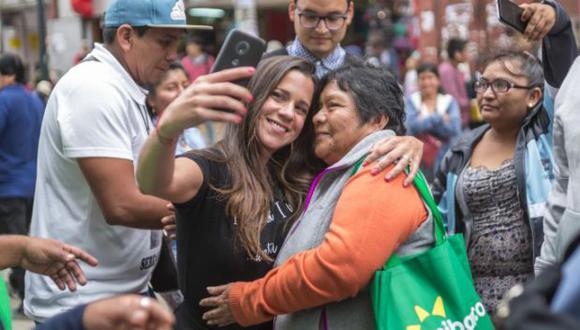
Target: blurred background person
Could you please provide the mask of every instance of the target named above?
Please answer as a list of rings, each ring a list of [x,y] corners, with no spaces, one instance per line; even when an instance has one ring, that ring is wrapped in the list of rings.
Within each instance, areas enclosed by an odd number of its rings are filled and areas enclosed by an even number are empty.
[[[44,110],[44,106],[41,99],[26,89],[26,79],[25,68],[20,58],[13,54],[2,54],[0,58],[0,234],[12,234],[27,235],[32,212],[32,200],[34,195],[36,175],[36,161],[41,122]],[[10,276],[10,285],[17,293],[20,299],[24,299],[24,269],[15,266]],[[17,311],[22,313],[22,304]]]
[[[389,44],[389,39],[385,33],[379,32],[374,32],[369,35],[366,45],[366,54],[369,63],[376,66],[381,65],[387,68],[395,77],[398,80],[400,76],[400,66],[398,54]]]
[[[198,77],[210,73],[215,61],[214,57],[204,51],[204,41],[201,37],[193,35],[187,38],[185,44],[185,49],[186,55],[182,58],[181,63],[190,82],[194,82]],[[197,129],[202,131],[206,141],[210,144],[217,142],[223,135],[224,126],[219,123],[208,121]]]
[[[185,47],[186,55],[182,58],[181,62],[187,73],[191,82],[195,81],[200,76],[210,73],[215,61],[214,57],[206,53],[203,48],[204,46],[203,39],[198,36],[190,36],[186,41]]]
[[[404,79],[403,88],[406,97],[407,97],[414,93],[418,90],[418,84],[417,67],[421,60],[421,55],[419,51],[415,50],[410,55],[405,62],[405,68],[406,70]]]
[[[461,132],[461,119],[458,105],[455,99],[449,94],[442,93],[440,86],[440,80],[436,65],[432,63],[423,63],[417,69],[419,90],[406,98],[406,126],[409,134],[417,137],[424,142],[424,151],[421,166],[423,172],[429,182],[432,182],[436,170],[440,161],[447,151],[451,142]]]
[[[171,63],[168,69],[159,81],[148,88],[149,92],[147,99],[147,105],[152,118],[153,123],[156,125],[159,119],[162,115],[165,109],[190,83],[188,75],[183,66],[178,62]],[[176,155],[179,155],[191,150],[205,148],[207,144],[206,140],[199,128],[193,127],[184,130],[177,140]]]
[[[458,103],[460,110],[462,127],[464,128],[468,127],[470,119],[471,113],[470,101],[467,94],[466,84],[466,80],[463,73],[458,66],[468,60],[467,47],[467,40],[457,38],[453,38],[448,41],[447,48],[447,53],[448,59],[440,64],[438,70],[441,77],[441,85],[444,91],[454,97]]]

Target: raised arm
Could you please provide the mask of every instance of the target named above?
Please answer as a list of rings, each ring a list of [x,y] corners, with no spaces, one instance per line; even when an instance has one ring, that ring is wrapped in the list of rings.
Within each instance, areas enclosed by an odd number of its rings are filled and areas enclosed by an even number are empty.
[[[190,160],[182,159],[174,160],[175,146],[177,138],[185,128],[196,126],[208,120],[235,123],[240,123],[247,110],[241,100],[251,100],[252,97],[248,90],[229,82],[234,80],[251,76],[254,72],[254,68],[237,68],[200,77],[170,104],[159,121],[156,130],[150,134],[141,152],[137,175],[138,184],[143,193],[150,194],[176,202],[185,202],[196,195],[203,181],[203,175],[199,166]]]
[[[543,5],[539,3],[525,4],[520,5],[524,10],[522,17],[522,21],[529,21],[524,35],[533,41],[542,41],[542,59],[546,81],[552,87],[556,89],[560,87],[577,55],[577,47],[570,18],[559,2],[552,0],[545,0]]]

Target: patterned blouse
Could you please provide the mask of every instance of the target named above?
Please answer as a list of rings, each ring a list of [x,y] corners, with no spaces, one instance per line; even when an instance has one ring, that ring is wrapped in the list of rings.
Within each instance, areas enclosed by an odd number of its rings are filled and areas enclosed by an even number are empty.
[[[468,256],[476,289],[489,313],[493,312],[506,291],[516,284],[525,282],[533,277],[533,256],[531,230],[525,219],[524,210],[517,196],[515,168],[512,160],[507,160],[498,169],[490,170],[483,167],[472,168],[468,167],[463,171],[462,176],[465,198],[467,206],[473,219],[473,226],[471,240],[468,245]]]

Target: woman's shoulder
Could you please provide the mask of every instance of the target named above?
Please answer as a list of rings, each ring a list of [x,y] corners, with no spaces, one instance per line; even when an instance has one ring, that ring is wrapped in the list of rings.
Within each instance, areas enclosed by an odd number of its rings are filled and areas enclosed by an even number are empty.
[[[225,157],[223,153],[220,149],[213,147],[208,148],[191,150],[178,157],[183,157],[195,162],[200,168],[205,175],[214,176],[219,173],[223,173],[225,175],[228,171],[228,169]]]

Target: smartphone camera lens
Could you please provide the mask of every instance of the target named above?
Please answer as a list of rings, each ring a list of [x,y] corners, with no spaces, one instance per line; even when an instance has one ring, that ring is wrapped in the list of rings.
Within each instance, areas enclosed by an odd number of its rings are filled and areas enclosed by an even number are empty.
[[[245,41],[240,41],[240,42],[236,44],[235,49],[236,54],[240,56],[244,55],[249,51],[250,47],[249,43]]]

